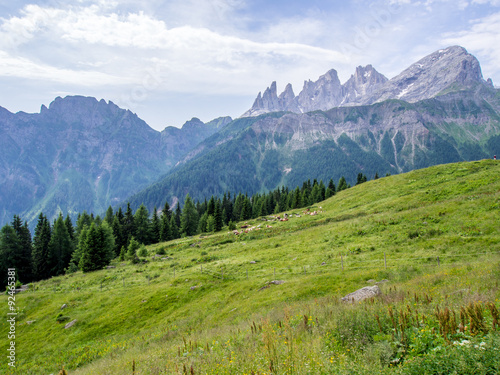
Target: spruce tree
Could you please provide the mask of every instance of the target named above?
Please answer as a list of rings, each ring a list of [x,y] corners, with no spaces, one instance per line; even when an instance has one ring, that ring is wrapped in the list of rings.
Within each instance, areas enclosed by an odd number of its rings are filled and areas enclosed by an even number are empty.
[[[204,212],[199,219],[198,230],[201,233],[206,233],[207,231],[207,227],[208,213],[206,212]]]
[[[124,215],[123,223],[122,228],[123,234],[126,239],[126,243],[128,244],[128,243],[132,237],[135,237],[135,228],[134,217],[129,201],[127,204],[127,209]]]
[[[34,280],[40,280],[48,278],[50,275],[50,271],[48,261],[48,256],[49,244],[51,236],[51,229],[49,221],[43,213],[40,213],[36,227],[33,242],[33,250],[32,255]]]
[[[348,185],[344,176],[342,176],[339,180],[338,184],[337,191],[340,191],[339,192],[348,188]]]
[[[181,226],[180,233],[186,236],[191,236],[197,234],[198,224],[198,214],[191,197],[187,194],[182,211],[181,222]]]
[[[166,214],[164,209],[161,214],[160,227],[160,241],[163,242],[173,239],[171,228],[171,223],[170,225],[171,218],[169,217],[168,210]]]
[[[114,216],[113,210],[111,206],[109,206],[106,212],[104,220],[107,221],[110,226],[112,225]]]
[[[130,240],[127,250],[126,257],[126,259],[130,261],[135,264],[139,261],[138,257],[137,256],[137,251],[140,247],[140,243],[136,241],[134,237],[133,236]]]
[[[161,223],[158,215],[156,205],[154,208],[153,215],[151,220],[150,237],[150,243],[159,243],[160,241]]]
[[[64,222],[68,231],[71,241],[75,243],[76,240],[75,235],[75,230],[71,219],[68,213],[67,215]]]
[[[72,273],[78,271],[80,268],[80,263],[85,246],[87,237],[88,230],[88,226],[85,226],[80,233],[78,240],[78,245],[77,243],[76,248],[72,255],[69,266],[68,265],[67,271],[68,273]]]
[[[82,245],[82,252],[79,264],[80,268],[83,272],[89,272],[101,269],[107,265],[108,265],[114,253],[114,239],[111,229],[107,223],[103,223],[98,227],[93,223],[92,223],[86,234],[85,239]]]
[[[215,230],[216,232],[221,231],[224,225],[223,220],[222,205],[220,201],[218,199],[215,204],[214,218],[215,220]]]
[[[127,242],[127,240],[123,233],[122,225],[120,222],[119,216],[117,214],[113,219],[112,226],[111,226],[113,234],[115,241],[115,255],[117,256],[120,254],[121,248],[126,246]]]
[[[176,215],[172,215],[170,223],[170,227],[172,239],[176,239],[180,237],[179,228],[177,225]]]
[[[0,288],[4,288],[7,284],[8,278],[8,268],[17,268],[16,259],[17,261],[17,255],[20,251],[20,242],[16,232],[13,227],[8,224],[1,228],[0,233]]]
[[[23,226],[20,216],[14,215],[12,226],[18,236],[20,248],[18,253],[16,255],[16,270],[18,277],[21,282],[28,282],[33,280],[32,267],[32,242],[31,233],[28,226],[26,221]]]
[[[63,274],[70,262],[74,248],[74,244],[68,232],[67,228],[62,215],[61,213],[55,221],[52,229],[52,233],[48,248],[48,262],[51,276],[55,276]]]
[[[93,221],[93,217],[91,216],[84,210],[82,214],[79,214],[77,219],[76,226],[76,231],[78,237],[85,226],[90,227],[90,225]]]
[[[150,233],[151,226],[149,218],[149,213],[146,207],[142,203],[137,210],[134,215],[135,233],[135,239],[140,243],[147,245],[151,243],[151,231]]]
[[[207,219],[207,223],[206,228],[207,228],[207,232],[211,233],[215,231],[215,220],[214,216],[210,215]]]

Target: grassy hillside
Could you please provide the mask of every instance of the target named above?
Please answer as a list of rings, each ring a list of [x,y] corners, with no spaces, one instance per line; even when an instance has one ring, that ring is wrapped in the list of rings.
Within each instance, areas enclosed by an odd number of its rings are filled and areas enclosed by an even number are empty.
[[[116,268],[86,274],[78,273],[35,283],[31,291],[16,295],[17,318],[16,337],[17,372],[10,371],[5,360],[0,363],[0,373],[37,374],[57,373],[64,365],[70,374],[284,374],[391,373],[465,373],[472,367],[485,374],[500,372],[500,337],[496,321],[500,302],[500,163],[485,161],[438,166],[371,181],[344,191],[310,209],[311,215],[303,210],[289,211],[292,217],[286,222],[257,220],[238,224],[239,236],[227,231],[208,236],[196,236],[149,247],[148,263],[140,265],[113,263]],[[341,303],[341,296],[381,280],[382,296],[356,304]],[[8,324],[5,318],[1,321],[1,350],[6,353]],[[7,296],[1,296],[1,304],[7,313]],[[75,319],[75,325],[65,330],[64,325]],[[167,254],[151,260],[162,249]],[[274,279],[285,283],[269,284]]]

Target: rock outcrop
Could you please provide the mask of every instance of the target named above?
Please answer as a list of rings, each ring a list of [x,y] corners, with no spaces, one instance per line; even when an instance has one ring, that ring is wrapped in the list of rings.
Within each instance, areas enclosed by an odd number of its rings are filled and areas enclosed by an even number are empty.
[[[363,300],[375,297],[382,294],[382,293],[378,285],[373,285],[375,286],[369,286],[361,288],[356,291],[349,294],[342,298],[340,299],[344,302],[353,302],[351,303],[358,302],[363,301]]]
[[[272,83],[271,87],[266,89],[263,96],[259,93],[253,105],[242,117],[255,116],[270,112],[287,111],[298,113],[303,113],[318,110],[327,110],[336,107],[373,104],[390,99],[398,99],[410,102],[414,102],[432,98],[439,94],[473,88],[478,85],[484,85],[493,89],[493,82],[489,79],[485,81],[482,75],[480,65],[477,59],[460,46],[454,46],[439,50],[427,56],[415,63],[395,77],[389,80],[370,65],[364,67],[358,66],[355,72],[345,83],[341,85],[336,71],[332,69],[322,76],[315,82],[305,80],[303,90],[295,97],[292,88],[289,83],[282,94],[278,97],[276,93],[276,82]]]

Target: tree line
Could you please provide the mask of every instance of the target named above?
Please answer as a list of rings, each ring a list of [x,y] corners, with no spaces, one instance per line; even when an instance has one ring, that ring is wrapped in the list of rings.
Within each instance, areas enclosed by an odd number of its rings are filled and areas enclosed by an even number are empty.
[[[87,272],[104,268],[115,258],[137,262],[138,254],[144,256],[148,254],[144,246],[202,233],[218,232],[224,228],[235,229],[235,222],[259,217],[308,206],[326,199],[345,189],[350,187],[345,178],[341,177],[336,186],[331,178],[327,186],[321,181],[305,181],[301,186],[291,190],[283,186],[267,193],[258,193],[253,195],[224,193],[222,198],[213,196],[201,202],[192,200],[188,193],[182,208],[178,202],[172,210],[167,201],[160,211],[155,207],[151,214],[143,204],[134,213],[128,203],[125,211],[120,207],[115,212],[110,205],[103,217],[85,212],[78,214],[75,226],[68,214],[64,219],[62,213],[51,223],[44,214],[40,212],[33,237],[27,225],[18,215],[14,215],[13,221],[0,229],[0,264],[2,285],[6,285],[7,268],[16,268],[19,281],[25,283],[44,279],[80,270]],[[356,185],[367,181],[366,176],[359,172]]]

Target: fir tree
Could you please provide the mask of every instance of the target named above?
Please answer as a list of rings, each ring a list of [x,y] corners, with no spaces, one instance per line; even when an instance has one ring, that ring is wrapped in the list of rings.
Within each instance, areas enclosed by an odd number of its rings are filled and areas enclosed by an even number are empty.
[[[75,237],[75,229],[74,229],[72,221],[69,215],[69,213],[66,217],[64,222],[66,226],[68,233],[72,242],[75,243],[76,238]]]
[[[339,192],[348,188],[348,185],[344,176],[342,176],[339,180],[338,184],[337,191],[340,191]]]
[[[210,215],[207,219],[207,224],[206,229],[207,227],[207,232],[211,233],[215,231],[215,220],[214,216]]]
[[[113,234],[115,241],[115,255],[119,255],[121,248],[126,246],[127,244],[127,238],[124,236],[122,226],[118,215],[116,215],[113,219],[112,226],[111,226]]]
[[[167,211],[163,210],[161,214],[160,227],[160,241],[164,242],[173,239],[170,222],[171,220],[168,209]]]
[[[23,226],[20,216],[14,215],[12,226],[18,236],[20,249],[18,253],[16,253],[16,272],[18,277],[21,282],[27,282],[32,281],[33,277],[32,270],[32,242],[31,233],[28,226],[26,221]]]
[[[139,260],[137,256],[137,251],[140,247],[140,244],[136,241],[134,237],[133,236],[130,240],[127,250],[126,257],[126,259],[132,262],[133,263],[137,263]]]
[[[17,261],[17,255],[20,251],[21,247],[19,239],[13,227],[8,224],[1,228],[0,233],[0,284],[1,289],[7,285],[8,277],[8,268],[17,268],[16,259]]]
[[[149,218],[149,213],[146,207],[142,203],[135,213],[134,217],[135,231],[135,237],[138,242],[147,245],[151,243],[151,234],[150,230],[151,226]]]
[[[214,218],[215,220],[215,231],[217,232],[221,230],[222,230],[223,226],[224,226],[222,209],[222,205],[220,201],[218,199],[215,204]]]
[[[55,276],[63,274],[70,262],[74,248],[74,244],[68,232],[67,228],[62,215],[61,213],[55,221],[52,229],[52,233],[48,248],[48,262],[51,276]]]
[[[151,221],[150,236],[151,234],[150,241],[152,243],[156,243],[160,242],[161,223],[158,215],[156,205],[154,208],[153,215]]]
[[[181,221],[181,227],[180,231],[183,235],[187,236],[191,236],[197,233],[198,225],[198,214],[195,207],[191,197],[187,194],[182,212]]]
[[[43,213],[40,213],[36,227],[33,242],[33,250],[32,255],[34,280],[41,280],[50,277],[50,271],[48,261],[48,256],[49,244],[51,236],[51,229],[49,221]]]
[[[207,227],[208,213],[206,212],[204,212],[199,219],[198,230],[201,233],[206,233],[207,231]]]
[[[170,227],[172,239],[176,239],[180,237],[179,228],[177,225],[176,215],[172,215],[170,223]]]
[[[131,208],[130,203],[127,203],[127,209],[124,215],[124,217],[122,227],[123,234],[126,239],[126,243],[128,244],[128,243],[132,237],[135,237],[135,229],[134,216]]]
[[[109,206],[106,212],[104,220],[107,221],[110,226],[112,225],[114,216],[113,210],[111,206]]]

